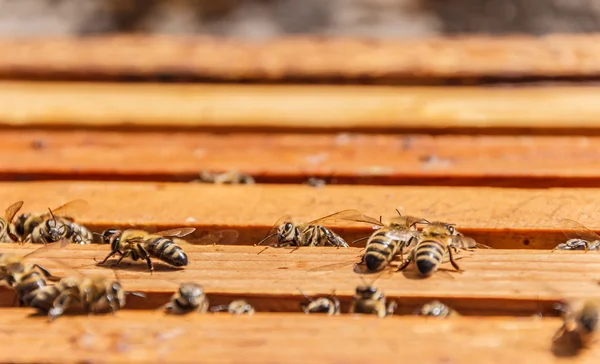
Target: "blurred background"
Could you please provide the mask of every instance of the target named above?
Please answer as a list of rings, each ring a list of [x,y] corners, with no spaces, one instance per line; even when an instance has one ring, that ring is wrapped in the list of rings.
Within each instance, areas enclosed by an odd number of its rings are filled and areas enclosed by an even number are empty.
[[[31,0],[0,0],[0,35],[9,36],[58,35],[88,35],[119,32],[137,32],[171,34],[205,34],[229,36],[248,39],[266,39],[277,36],[303,34],[365,36],[384,38],[441,34],[479,33],[500,34],[520,33],[541,34],[560,32],[578,33],[600,31],[600,0],[320,0]]]

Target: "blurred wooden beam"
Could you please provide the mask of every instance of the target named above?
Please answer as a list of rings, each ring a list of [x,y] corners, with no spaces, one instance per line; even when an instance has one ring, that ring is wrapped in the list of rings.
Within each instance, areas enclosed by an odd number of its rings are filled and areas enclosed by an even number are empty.
[[[559,35],[541,37],[525,36],[492,37],[488,36],[438,37],[392,40],[376,40],[344,37],[336,38],[308,37],[283,38],[261,42],[253,42],[215,37],[135,36],[122,35],[81,38],[64,38],[0,39],[0,76],[12,78],[59,78],[100,79],[179,78],[230,81],[358,82],[437,83],[441,80],[482,79],[488,78],[506,80],[525,78],[580,78],[600,76],[599,52],[600,36],[596,34],[584,35]]]
[[[164,130],[201,128],[239,131],[244,129],[312,131],[317,130],[377,131],[467,131],[485,133],[514,130],[557,133],[600,132],[600,89],[595,87],[508,88],[404,87],[335,86],[193,85],[4,82],[0,82],[0,126],[16,127],[81,128],[158,128]]]
[[[158,312],[120,312],[115,316],[64,316],[49,325],[44,317],[29,317],[31,311],[24,309],[0,310],[0,321],[3,327],[0,337],[5,347],[0,353],[0,360],[4,362],[59,362],[63,363],[110,362],[145,363],[159,361],[183,363],[228,363],[247,362],[249,358],[257,362],[309,362],[313,363],[390,362],[401,358],[407,362],[489,363],[500,364],[523,362],[549,363],[557,360],[551,350],[551,337],[561,325],[560,319],[488,318],[463,318],[448,320],[397,317],[381,319],[369,316],[353,317],[337,317],[309,316],[302,314],[258,314],[252,317],[237,317],[224,314],[188,315],[184,317],[168,316]],[[594,346],[579,355],[574,363],[596,363],[599,347]]]
[[[252,175],[260,183],[304,183],[312,176],[334,184],[426,185],[522,187],[600,187],[600,137],[574,136],[529,136],[405,135],[342,133],[333,134],[250,133],[147,132],[40,130],[0,130],[0,180],[25,180],[48,179],[70,180],[191,181],[198,178],[201,170],[220,171],[235,170]]]

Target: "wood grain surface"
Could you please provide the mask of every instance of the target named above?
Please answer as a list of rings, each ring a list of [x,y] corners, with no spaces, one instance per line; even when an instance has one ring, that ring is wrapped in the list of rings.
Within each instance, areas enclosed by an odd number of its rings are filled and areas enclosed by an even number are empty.
[[[97,230],[112,226],[134,226],[163,229],[181,226],[192,226],[197,228],[196,236],[223,229],[234,229],[241,232],[237,244],[254,244],[264,237],[276,221],[284,215],[291,215],[297,222],[306,222],[347,209],[355,209],[374,218],[394,216],[396,208],[403,213],[456,223],[457,229],[485,244],[498,248],[535,248],[550,249],[565,241],[564,226],[559,224],[559,219],[566,218],[575,220],[595,231],[600,230],[596,216],[600,202],[600,189],[526,189],[471,187],[411,187],[336,185],[319,188],[295,185],[240,185],[222,186],[182,183],[103,182],[0,182],[0,199],[8,205],[15,201],[25,200],[23,211],[45,211],[48,207],[55,208],[71,200],[80,198],[89,202],[89,209],[75,213],[77,220]],[[339,221],[335,230],[350,241],[369,234],[372,230],[369,225]]]
[[[258,311],[300,312],[300,302],[305,301],[299,289],[311,296],[329,296],[334,289],[342,304],[342,312],[346,313],[355,288],[365,280],[383,290],[388,299],[397,301],[397,314],[413,314],[420,305],[435,299],[441,300],[464,315],[505,315],[520,316],[540,313],[551,316],[559,315],[552,305],[563,300],[586,299],[600,299],[600,276],[597,272],[600,262],[598,253],[486,249],[459,253],[458,263],[464,272],[456,273],[449,263],[444,263],[440,271],[428,278],[421,278],[413,264],[402,272],[394,273],[390,270],[373,274],[363,274],[355,270],[353,263],[359,261],[363,249],[355,248],[341,249],[317,247],[305,247],[294,251],[284,248],[242,247],[217,245],[203,246],[182,245],[191,263],[183,269],[173,268],[155,260],[155,271],[152,275],[143,261],[124,260],[115,270],[110,266],[117,258],[109,260],[107,266],[97,266],[94,259],[101,260],[111,251],[107,245],[71,246],[62,249],[31,247],[20,247],[15,244],[3,244],[2,252],[23,255],[35,251],[28,259],[43,266],[58,276],[98,274],[110,278],[117,278],[127,290],[146,293],[147,298],[129,296],[127,308],[146,309],[157,308],[168,302],[180,283],[193,282],[202,285],[213,304],[226,304],[232,300],[242,298],[253,304]],[[11,290],[4,289],[0,293],[2,306],[12,306],[14,294]]]
[[[191,315],[184,318],[167,316],[156,312],[120,312],[114,317],[63,317],[49,325],[44,318],[28,317],[30,310],[16,310],[0,310],[0,320],[3,326],[0,337],[6,348],[0,352],[0,360],[4,362],[20,361],[53,363],[98,362],[118,362],[145,363],[151,361],[174,361],[182,363],[210,362],[229,363],[247,362],[251,357],[254,362],[323,363],[380,361],[398,357],[409,362],[441,363],[446,362],[471,362],[474,357],[482,363],[511,363],[529,360],[539,363],[557,362],[551,350],[551,337],[561,324],[558,319],[511,318],[478,319],[466,318],[443,320],[415,318],[331,317],[308,316],[303,314],[257,314],[252,317],[238,317],[223,315]],[[563,358],[560,362],[597,363],[599,353],[597,347],[582,352],[577,358]],[[21,350],[25,341],[31,350]],[[52,345],[47,342],[47,337],[53,337]]]
[[[600,137],[576,136],[488,136],[448,135],[434,136],[419,134],[404,135],[341,133],[334,134],[242,133],[219,134],[198,132],[139,132],[30,130],[26,132],[13,130],[0,130],[0,179],[9,180],[57,179],[155,181],[191,181],[198,178],[201,170],[218,171],[236,170],[252,175],[258,182],[303,183],[311,177],[321,178],[328,183],[339,184],[503,186],[520,187],[600,187]]]
[[[91,83],[49,83],[0,81],[0,125],[7,127],[90,128],[158,128],[171,131],[175,128],[192,129],[219,129],[231,132],[232,128],[241,129],[313,131],[320,130],[369,131],[373,132],[434,130],[446,132],[459,130],[482,133],[517,130],[569,133],[598,130],[600,115],[600,94],[597,87],[523,87],[519,88],[463,87],[392,87],[384,86],[266,85],[190,85]]]
[[[5,77],[102,78],[195,78],[219,80],[279,81],[283,80],[304,81],[322,80],[365,82],[381,80],[398,83],[405,82],[433,83],[438,79],[482,78],[512,79],[526,77],[597,77],[600,71],[597,60],[599,39],[597,34],[584,35],[570,35],[493,37],[487,36],[385,40],[309,37],[283,38],[262,42],[246,42],[239,40],[213,37],[135,36],[117,36],[76,38],[2,39],[0,43],[0,75]]]

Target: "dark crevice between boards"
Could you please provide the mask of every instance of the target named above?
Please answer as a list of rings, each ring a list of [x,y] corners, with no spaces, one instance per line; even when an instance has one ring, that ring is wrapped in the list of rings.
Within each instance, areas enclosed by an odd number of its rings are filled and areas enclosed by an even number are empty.
[[[75,82],[161,83],[169,84],[190,83],[287,85],[291,84],[310,85],[374,85],[397,86],[487,86],[504,87],[527,86],[569,86],[578,85],[595,86],[600,83],[600,75],[594,74],[582,75],[574,74],[552,75],[516,73],[518,72],[490,75],[457,74],[452,76],[431,74],[431,76],[411,75],[407,72],[389,72],[385,75],[367,75],[323,73],[307,74],[296,74],[290,73],[275,77],[259,72],[253,75],[232,77],[216,74],[202,74],[193,70],[180,69],[169,72],[158,69],[150,73],[130,72],[116,70],[107,72],[91,68],[63,70],[50,68],[37,70],[33,69],[13,67],[9,70],[0,70],[0,80],[18,81],[53,82],[60,81]]]
[[[282,175],[272,174],[266,175],[250,174],[258,184],[304,184],[308,185],[311,178],[322,181],[324,185],[359,185],[382,186],[429,186],[452,187],[469,187],[474,186],[483,187],[518,188],[528,189],[547,188],[600,188],[600,176],[581,177],[563,176],[550,177],[544,176],[483,176],[463,177],[399,175],[338,175],[332,176],[331,174],[323,175],[316,174],[310,175]],[[116,173],[112,171],[100,172],[91,172],[83,170],[75,170],[60,172],[34,173],[5,171],[0,171],[0,182],[66,181],[95,181],[118,182],[126,181],[135,182],[164,182],[197,183],[193,181],[199,178],[200,168],[197,174],[182,173],[174,174],[166,172],[162,173],[144,173],[132,172]],[[318,188],[323,185],[313,187]]]
[[[483,244],[495,249],[510,249],[553,250],[559,243],[564,243],[567,239],[566,235],[559,230],[515,228],[511,230],[510,227],[481,229],[463,228],[457,225],[457,229],[465,235],[474,239],[479,243]],[[188,239],[199,239],[223,230],[236,230],[239,234],[237,240],[230,245],[238,245],[249,246],[257,243],[267,235],[272,226],[244,226],[206,225],[190,222],[178,224],[147,225],[143,224],[129,225],[120,224],[114,225],[81,222],[93,232],[100,233],[108,228],[114,227],[124,229],[140,228],[152,232],[166,230],[181,227],[195,227],[196,231],[185,238]],[[337,233],[349,243],[368,236],[374,232],[370,226],[366,225],[362,227],[340,227],[330,226],[331,229]],[[364,248],[367,240],[363,240],[351,246],[355,248]],[[275,216],[272,223],[274,223],[281,217]],[[271,244],[277,243],[274,237]]]
[[[530,316],[553,317],[559,317],[559,311],[555,310],[559,300],[487,298],[455,297],[448,298],[432,296],[414,297],[388,296],[387,301],[396,301],[397,305],[394,315],[414,315],[423,304],[436,300],[440,300],[461,315],[466,316],[503,316],[526,317]],[[243,299],[252,305],[257,312],[303,313],[300,303],[308,301],[300,294],[296,295],[283,295],[235,294],[227,294],[206,292],[211,306],[225,305],[234,300]],[[170,301],[173,292],[144,292],[147,297],[128,296],[125,309],[138,310],[157,310]],[[14,298],[14,291],[3,285],[0,291],[0,307],[12,307]],[[347,314],[352,299],[350,295],[335,296],[341,301],[341,314]],[[36,312],[32,308],[32,313]]]
[[[179,124],[174,120],[164,120],[161,125],[136,123],[131,123],[126,120],[120,120],[116,122],[105,122],[101,124],[71,123],[62,123],[54,120],[51,124],[31,122],[26,124],[10,124],[0,120],[0,131],[31,131],[115,131],[127,133],[148,132],[164,133],[183,132],[227,133],[259,133],[270,134],[287,133],[306,134],[343,133],[341,132],[372,134],[426,134],[435,136],[442,135],[462,135],[479,136],[483,135],[500,136],[600,136],[600,128],[592,126],[587,127],[577,126],[560,126],[518,127],[510,126],[504,127],[487,125],[483,126],[433,126],[425,127],[398,125],[379,125],[375,124],[368,126],[313,126],[309,125],[295,126],[290,126],[282,122],[277,124],[252,126],[235,124],[209,125],[199,125]]]

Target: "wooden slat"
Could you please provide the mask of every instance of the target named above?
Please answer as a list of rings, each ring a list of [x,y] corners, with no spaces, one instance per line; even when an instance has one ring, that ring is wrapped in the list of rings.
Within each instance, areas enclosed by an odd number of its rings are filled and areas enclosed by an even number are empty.
[[[457,187],[327,186],[320,188],[305,186],[281,185],[221,186],[176,183],[78,182],[33,182],[29,183],[0,183],[0,200],[8,204],[18,200],[27,201],[22,211],[42,211],[59,206],[71,199],[80,198],[88,200],[92,208],[75,216],[81,222],[97,229],[115,225],[166,228],[177,226],[195,226],[199,234],[224,228],[232,228],[241,231],[238,244],[253,244],[263,238],[271,226],[283,215],[290,214],[300,222],[313,220],[345,209],[356,209],[373,217],[395,215],[395,208],[406,214],[420,215],[431,220],[442,220],[456,223],[458,229],[484,243],[497,248],[535,248],[550,249],[566,239],[557,223],[558,217],[575,219],[592,229],[600,230],[595,212],[600,204],[600,189],[529,189]],[[370,233],[370,227],[342,222],[336,230],[350,241]]]
[[[502,88],[474,87],[470,88],[330,86],[198,85],[63,83],[8,82],[0,82],[0,125],[19,127],[43,126],[48,127],[122,127],[149,127],[166,129],[181,128],[221,128],[225,127],[314,130],[342,129],[346,130],[438,130],[445,131],[468,129],[485,132],[489,129],[526,129],[567,132],[579,129],[592,129],[600,127],[600,94],[596,87]]]
[[[204,169],[215,171],[236,170],[252,175],[260,182],[305,182],[308,177],[320,177],[331,183],[418,185],[478,185],[528,187],[552,187],[559,186],[600,187],[600,137],[494,136],[458,136],[340,134],[312,134],[308,135],[259,133],[218,134],[195,132],[179,132],[167,133],[153,132],[55,131],[33,130],[27,132],[6,130],[0,132],[0,178],[5,180],[40,179],[83,179],[124,180],[191,181]]]
[[[407,362],[514,363],[522,361],[548,363],[555,361],[551,349],[551,338],[560,325],[559,319],[516,319],[512,318],[488,319],[425,320],[420,318],[328,317],[282,314],[258,314],[252,317],[236,317],[224,315],[191,315],[184,318],[144,312],[120,312],[114,317],[63,317],[49,325],[44,318],[30,318],[27,310],[0,310],[0,320],[3,326],[0,337],[5,347],[0,353],[0,360],[4,362],[116,362],[143,363],[158,361],[185,363],[208,362],[230,363],[249,362],[279,362],[294,363],[387,362],[401,358]],[[596,347],[583,352],[577,359],[577,363],[597,363],[599,353]],[[27,343],[29,350],[23,350],[23,343]],[[569,363],[575,361],[562,359]],[[47,341],[51,336],[52,344]]]
[[[75,246],[38,252],[30,258],[58,276],[81,274],[99,274],[109,277],[117,277],[127,290],[145,292],[148,298],[130,297],[128,308],[143,309],[156,308],[167,302],[180,283],[195,282],[202,285],[214,304],[223,304],[237,298],[247,299],[259,311],[300,312],[300,302],[304,300],[298,288],[311,295],[328,296],[334,288],[342,304],[342,311],[346,312],[356,286],[362,284],[361,275],[356,273],[352,263],[360,260],[361,248],[342,249],[317,247],[295,250],[270,248],[260,253],[263,247],[183,246],[191,263],[184,269],[171,268],[157,261],[154,274],[150,274],[144,261],[123,261],[114,273],[110,266],[97,267],[94,258],[101,260],[110,252],[109,246]],[[505,250],[494,249],[460,253],[458,263],[465,272],[459,274],[453,271],[450,264],[444,264],[441,271],[426,279],[420,278],[414,264],[404,272],[367,275],[362,277],[384,291],[388,298],[398,302],[397,314],[411,314],[421,305],[433,299],[441,299],[464,315],[531,315],[541,311],[544,315],[557,315],[552,304],[566,298],[600,298],[600,289],[595,271],[600,267],[596,253]],[[22,255],[39,248],[20,248],[15,243],[1,246],[3,252],[11,252]],[[12,306],[14,293],[4,288],[0,295],[3,306]]]
[[[597,60],[599,36],[595,35],[555,35],[543,37],[514,36],[510,37],[492,37],[484,36],[449,38],[425,38],[398,40],[377,40],[350,38],[317,38],[313,37],[283,38],[262,42],[251,42],[213,37],[126,36],[74,38],[4,39],[0,43],[0,75],[7,77],[30,77],[43,76],[80,78],[149,77],[155,76],[184,77],[224,80],[298,80],[303,81],[320,80],[357,81],[390,80],[394,82],[435,82],[435,78],[486,78],[512,79],[522,77],[597,77],[600,71]]]

